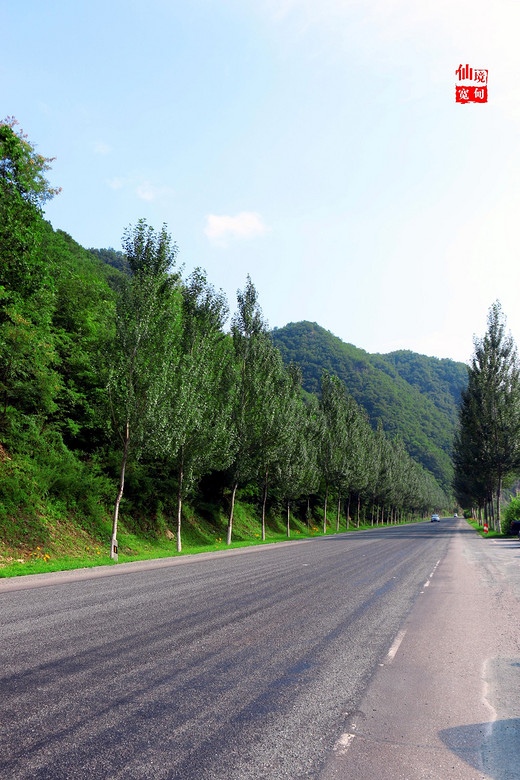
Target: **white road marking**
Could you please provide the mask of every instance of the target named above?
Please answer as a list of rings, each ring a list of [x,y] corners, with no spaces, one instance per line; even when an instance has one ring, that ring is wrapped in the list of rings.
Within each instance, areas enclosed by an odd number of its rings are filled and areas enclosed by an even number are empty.
[[[379,666],[383,666],[393,661],[406,634],[406,629],[402,629],[404,630],[399,631],[389,651],[388,651],[386,659],[384,663],[380,663]],[[428,587],[433,576],[440,562],[440,558],[435,565],[430,575],[429,579],[425,582],[423,586],[424,588]],[[424,590],[419,593],[424,594]]]
[[[334,752],[342,755],[346,754],[355,736],[354,734],[350,733],[343,733],[339,738],[336,743],[334,747]]]
[[[424,583],[423,587],[428,587],[433,576],[440,562],[440,560],[438,560],[429,576],[429,579]]]
[[[404,638],[406,633],[406,629],[402,629],[404,630],[399,631],[391,647],[388,652],[387,657],[387,662],[392,662],[395,657],[402,642]]]
[[[487,666],[490,659],[486,659],[483,664],[481,673],[483,684],[482,702],[488,710],[490,714],[490,721],[485,724],[485,734],[486,738],[491,737],[495,723],[497,719],[497,713],[495,709],[488,700],[489,686],[487,679]]]

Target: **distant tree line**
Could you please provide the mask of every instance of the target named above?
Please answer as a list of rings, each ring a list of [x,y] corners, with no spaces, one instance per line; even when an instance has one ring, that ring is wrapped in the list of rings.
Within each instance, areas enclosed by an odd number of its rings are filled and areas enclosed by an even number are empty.
[[[322,518],[324,532],[333,523],[337,530],[351,523],[395,523],[446,505],[447,499],[433,476],[409,456],[401,440],[387,438],[381,426],[373,430],[364,411],[347,395],[344,383],[324,371],[319,396],[303,393],[299,368],[285,365],[270,335],[251,278],[237,295],[237,307],[227,332],[228,304],[199,268],[184,280],[176,266],[177,249],[165,226],[157,232],[142,219],[124,233],[122,253],[109,250],[85,251],[62,231],[55,232],[42,217],[42,206],[54,193],[44,176],[51,160],[39,156],[11,119],[0,124],[0,461],[1,513],[17,517],[20,544],[35,538],[43,501],[48,499],[95,524],[101,522],[107,500],[112,494],[112,556],[117,557],[117,533],[121,503],[129,491],[142,527],[153,531],[153,516],[175,517],[178,551],[182,549],[183,502],[203,491],[205,499],[224,502],[227,508],[227,543],[232,542],[235,501],[240,492],[254,496],[262,513],[262,535],[265,539],[268,506],[283,507],[289,536],[291,511],[304,513],[310,523]]]

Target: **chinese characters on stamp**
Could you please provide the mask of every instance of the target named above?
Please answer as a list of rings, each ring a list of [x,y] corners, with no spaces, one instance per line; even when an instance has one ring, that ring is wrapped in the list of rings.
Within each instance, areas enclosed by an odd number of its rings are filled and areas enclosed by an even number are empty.
[[[461,63],[455,73],[457,77],[456,92],[456,103],[486,103],[488,99],[488,90],[487,86],[488,80],[488,70],[473,68],[466,64],[464,67]]]

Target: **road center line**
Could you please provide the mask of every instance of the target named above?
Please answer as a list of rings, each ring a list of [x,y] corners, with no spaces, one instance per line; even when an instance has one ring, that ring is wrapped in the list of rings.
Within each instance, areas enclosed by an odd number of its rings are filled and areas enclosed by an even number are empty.
[[[429,576],[429,579],[424,583],[423,587],[428,587],[433,576],[440,562],[440,560],[438,560]]]

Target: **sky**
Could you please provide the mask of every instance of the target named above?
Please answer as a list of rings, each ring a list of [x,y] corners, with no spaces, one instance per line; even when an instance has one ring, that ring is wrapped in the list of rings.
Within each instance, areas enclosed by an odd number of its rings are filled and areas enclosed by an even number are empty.
[[[159,230],[164,222],[179,248],[178,263],[186,273],[202,266],[215,288],[225,290],[232,313],[249,273],[270,328],[302,320],[313,320],[345,341],[373,353],[406,348],[422,354],[468,362],[473,352],[473,337],[484,335],[489,307],[499,299],[515,342],[520,345],[519,265],[520,163],[520,3],[513,0],[202,0],[2,0],[1,116],[14,116],[40,154],[55,158],[48,179],[63,191],[46,205],[45,217],[85,247],[121,249],[122,232],[142,218]],[[488,70],[488,103],[459,104],[454,99],[459,65]]]

